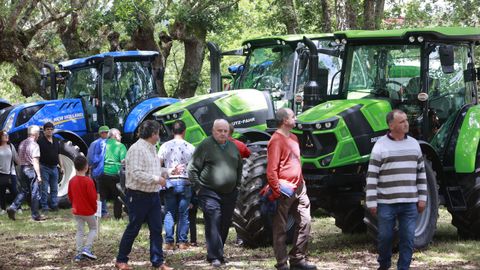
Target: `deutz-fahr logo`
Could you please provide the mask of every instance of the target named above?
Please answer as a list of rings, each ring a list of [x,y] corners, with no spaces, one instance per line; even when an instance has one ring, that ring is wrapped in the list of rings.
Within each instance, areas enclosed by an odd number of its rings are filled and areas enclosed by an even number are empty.
[[[252,118],[240,119],[242,120],[233,121],[231,124],[234,126],[236,126],[249,123],[254,122],[255,122],[255,117],[250,117]]]

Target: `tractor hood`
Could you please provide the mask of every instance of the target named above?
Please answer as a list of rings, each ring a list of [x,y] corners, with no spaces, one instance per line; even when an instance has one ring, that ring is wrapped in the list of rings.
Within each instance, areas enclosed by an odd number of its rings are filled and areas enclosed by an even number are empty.
[[[323,103],[312,108],[297,116],[297,123],[304,124],[322,122],[326,120],[332,120],[345,117],[354,114],[361,113],[370,124],[374,131],[381,130],[387,128],[385,118],[387,113],[391,110],[391,106],[387,101],[371,99],[354,99],[352,100],[334,100]]]
[[[222,97],[233,93],[234,91],[230,92],[223,92],[207,94],[196,96],[190,98],[184,99],[161,110],[160,110],[153,115],[155,116],[161,116],[177,112],[197,103],[209,100],[213,101],[218,99]]]

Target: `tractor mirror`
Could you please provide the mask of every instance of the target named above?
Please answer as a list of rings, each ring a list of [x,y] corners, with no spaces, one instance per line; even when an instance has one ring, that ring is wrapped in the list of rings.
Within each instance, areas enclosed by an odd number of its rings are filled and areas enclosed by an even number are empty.
[[[449,45],[441,45],[439,49],[440,63],[441,61],[442,70],[445,74],[449,74],[454,72],[454,53],[453,46]]]
[[[105,59],[103,65],[103,74],[105,79],[112,80],[114,76],[114,61],[113,57],[105,57]]]

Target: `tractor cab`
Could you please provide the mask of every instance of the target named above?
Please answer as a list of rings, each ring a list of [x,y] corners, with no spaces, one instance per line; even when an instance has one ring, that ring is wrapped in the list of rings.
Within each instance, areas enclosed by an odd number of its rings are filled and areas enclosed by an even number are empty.
[[[472,65],[476,39],[453,34],[453,28],[447,29],[440,28],[436,31],[419,30],[398,30],[386,32],[393,36],[380,41],[367,36],[367,31],[348,31],[336,33],[336,37],[348,41],[345,59],[345,64],[341,90],[338,97],[349,99],[379,99],[388,101],[393,108],[397,108],[406,112],[409,118],[411,134],[416,138],[430,141],[437,133],[442,125],[455,115],[466,104],[476,103],[476,87],[475,70]]]
[[[158,56],[158,52],[148,51],[127,51],[125,52],[109,52],[82,58],[59,62],[59,70],[55,70],[52,65],[46,64],[50,71],[45,68],[42,72],[42,84],[50,93],[52,99],[73,100],[80,100],[85,121],[86,137],[92,137],[101,125],[117,128],[123,132],[127,143],[134,140],[134,133],[140,122],[153,111],[176,101],[173,99],[159,98],[156,90],[155,75],[151,62]]]

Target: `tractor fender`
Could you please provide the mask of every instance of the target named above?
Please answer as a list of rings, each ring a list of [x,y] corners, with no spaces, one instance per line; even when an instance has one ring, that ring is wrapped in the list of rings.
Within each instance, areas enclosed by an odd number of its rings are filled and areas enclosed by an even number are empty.
[[[8,107],[12,106],[7,100],[3,99],[0,98],[0,110]]]
[[[435,149],[427,142],[422,140],[418,140],[422,153],[425,155],[432,164],[433,171],[434,170],[437,174],[437,181],[441,180],[439,179],[444,179],[443,176],[443,166],[439,156],[438,155]]]
[[[61,137],[66,141],[70,141],[75,145],[79,147],[81,152],[85,155],[87,154],[88,150],[88,146],[86,142],[80,137],[76,134],[70,131],[66,130],[56,130],[55,129],[54,134],[57,135]]]
[[[261,130],[250,128],[237,128],[236,127],[235,132],[240,134],[240,138],[245,139],[249,144],[260,141],[266,141],[270,140],[271,136],[269,133]]]
[[[128,113],[124,126],[124,133],[134,133],[142,122],[151,115],[155,112],[165,107],[178,101],[178,99],[172,98],[154,97],[143,101],[136,106]]]
[[[475,166],[477,155],[477,151],[479,146],[480,136],[480,105],[476,105],[469,108],[466,112],[462,122],[456,143],[455,148],[455,158],[454,165],[456,173],[471,173],[475,170]]]

